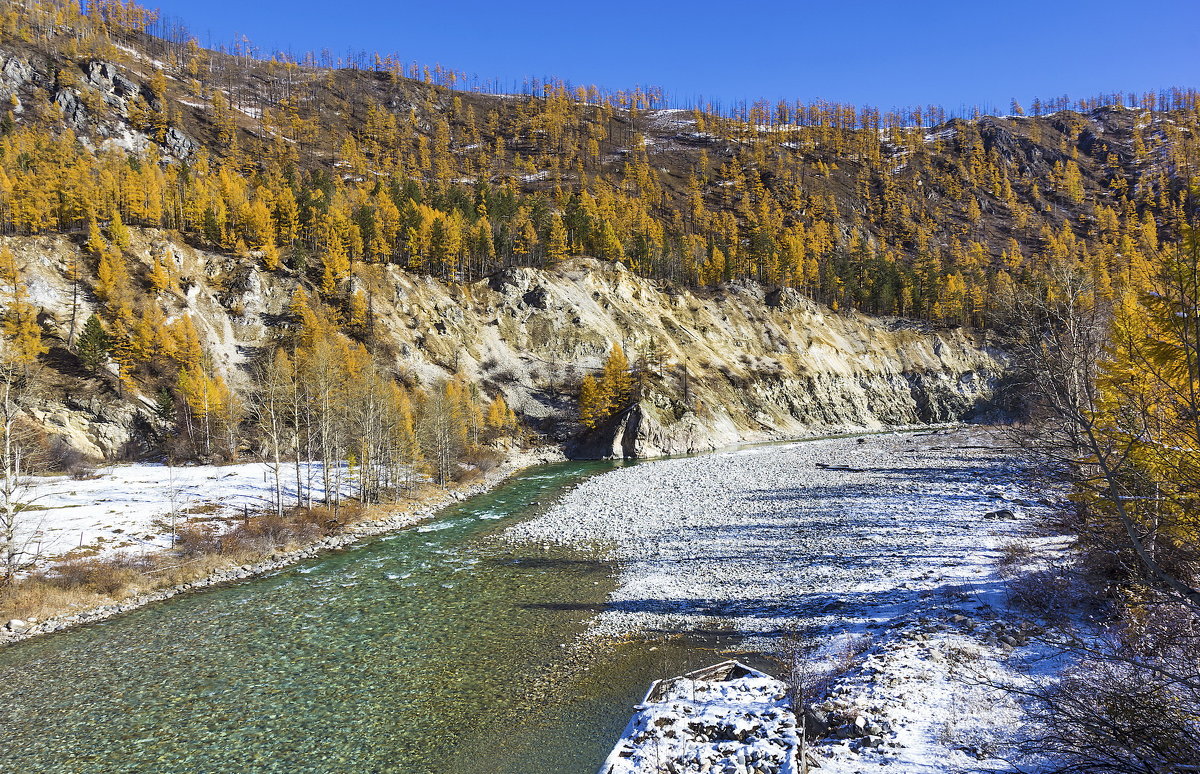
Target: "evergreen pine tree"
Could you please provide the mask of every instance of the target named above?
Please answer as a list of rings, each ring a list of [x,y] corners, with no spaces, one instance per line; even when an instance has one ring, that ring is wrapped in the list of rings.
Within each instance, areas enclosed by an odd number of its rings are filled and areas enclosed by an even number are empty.
[[[109,338],[101,322],[95,315],[91,315],[86,322],[82,332],[77,341],[77,355],[84,367],[93,372],[97,372],[108,360],[110,352],[110,343]]]

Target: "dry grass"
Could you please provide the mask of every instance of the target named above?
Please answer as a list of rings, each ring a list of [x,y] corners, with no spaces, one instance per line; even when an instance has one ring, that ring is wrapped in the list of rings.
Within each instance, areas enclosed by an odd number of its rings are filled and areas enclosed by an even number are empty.
[[[132,587],[136,585],[152,567],[152,563],[144,560],[134,560],[121,554],[110,558],[90,558],[76,559],[55,563],[50,574],[41,576],[47,581],[64,589],[83,589],[116,599],[124,598]]]
[[[1036,554],[1035,548],[1026,541],[1018,540],[1011,540],[999,546],[1000,555],[998,562],[1001,574],[1006,577],[1012,577],[1023,567],[1032,562]]]
[[[95,591],[82,588],[64,588],[38,576],[21,580],[0,591],[0,618],[7,620],[14,618],[26,620],[31,618],[42,619],[67,612],[92,608],[110,602],[109,598]]]
[[[336,517],[326,509],[297,510],[280,517],[273,514],[252,517],[222,535],[212,525],[190,524],[180,529],[174,550],[141,558],[120,554],[103,557],[72,555],[49,566],[46,570],[19,580],[0,590],[0,620],[38,618],[83,610],[123,600],[133,596],[200,580],[223,568],[265,560],[278,551],[294,549],[343,529],[349,518],[361,519],[365,510],[360,507],[340,507]]]

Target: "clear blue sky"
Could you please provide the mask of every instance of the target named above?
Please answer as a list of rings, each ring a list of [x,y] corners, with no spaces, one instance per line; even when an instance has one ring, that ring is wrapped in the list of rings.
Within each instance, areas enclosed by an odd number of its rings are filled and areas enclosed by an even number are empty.
[[[202,43],[227,43],[243,33],[262,49],[396,52],[406,61],[437,63],[487,79],[517,80],[548,75],[613,89],[654,84],[683,99],[699,95],[728,102],[744,98],[827,99],[883,107],[938,103],[952,110],[969,103],[1006,108],[1012,96],[1027,106],[1032,97],[1085,96],[1114,91],[1141,91],[1177,86],[1200,87],[1200,0],[1011,0],[1002,3],[967,0],[849,0],[733,3],[698,0],[667,2],[616,0],[593,3],[538,0],[523,2],[387,2],[383,0],[149,0],[145,3],[183,21]]]

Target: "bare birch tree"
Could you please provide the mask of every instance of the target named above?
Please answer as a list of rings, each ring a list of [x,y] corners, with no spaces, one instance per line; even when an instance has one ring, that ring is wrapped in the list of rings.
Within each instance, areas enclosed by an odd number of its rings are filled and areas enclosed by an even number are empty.
[[[29,476],[32,460],[31,437],[21,422],[26,403],[32,396],[36,382],[37,366],[22,362],[15,356],[9,341],[0,338],[0,469],[0,564],[0,582],[9,583],[17,573],[29,566],[37,558],[27,550],[32,543],[35,532],[24,523],[36,498],[34,480]]]

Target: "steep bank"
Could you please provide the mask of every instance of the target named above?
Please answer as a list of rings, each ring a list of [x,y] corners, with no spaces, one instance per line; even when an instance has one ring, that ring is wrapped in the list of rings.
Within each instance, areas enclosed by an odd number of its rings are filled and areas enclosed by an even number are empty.
[[[988,411],[1007,359],[980,334],[829,311],[791,291],[738,282],[710,291],[684,290],[634,275],[618,265],[579,257],[547,270],[513,267],[471,284],[441,281],[388,265],[358,264],[352,285],[369,299],[369,334],[376,354],[412,383],[433,384],[459,371],[489,392],[499,392],[533,426],[553,440],[568,441],[579,433],[573,403],[581,376],[599,367],[615,342],[646,372],[640,400],[569,450],[577,457],[640,457],[707,450],[736,442],[846,429],[958,420]],[[113,458],[153,450],[168,429],[155,413],[153,396],[115,393],[112,379],[89,377],[71,352],[86,319],[101,308],[95,296],[95,262],[83,253],[80,236],[4,237],[0,242],[12,249],[51,346],[52,377],[31,411],[50,435],[91,456]],[[198,250],[167,231],[131,230],[130,272],[146,294],[154,294],[167,322],[189,314],[215,366],[235,387],[248,385],[248,372],[289,323],[288,309],[300,282],[289,270],[261,271],[256,260]],[[166,268],[170,281],[156,294],[148,278],[156,261]],[[70,279],[73,266],[82,274],[77,289]]]

